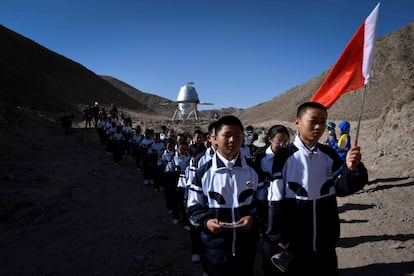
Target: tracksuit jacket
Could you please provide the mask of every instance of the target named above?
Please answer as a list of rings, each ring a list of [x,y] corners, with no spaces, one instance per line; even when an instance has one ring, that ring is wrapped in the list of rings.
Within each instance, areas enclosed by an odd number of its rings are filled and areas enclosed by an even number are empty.
[[[201,227],[201,239],[205,247],[213,249],[222,249],[236,256],[239,247],[243,248],[248,244],[252,245],[257,242],[259,235],[256,214],[256,194],[258,182],[258,176],[253,166],[249,165],[247,159],[241,154],[238,155],[233,166],[229,167],[221,160],[217,151],[211,159],[197,170],[190,186],[188,198],[187,209],[191,224]],[[221,222],[234,223],[246,215],[253,216],[253,227],[249,232],[242,229],[224,229],[220,233],[214,234],[207,229],[207,222],[209,219],[216,218]]]
[[[309,253],[320,251],[328,251],[334,249],[340,236],[340,225],[337,207],[337,196],[345,196],[354,193],[363,188],[368,180],[367,171],[363,163],[359,164],[355,170],[350,171],[332,147],[318,143],[312,150],[304,145],[297,134],[293,143],[284,148],[280,149],[274,159],[272,171],[272,179],[268,193],[269,207],[269,222],[268,235],[273,244],[280,242],[289,245],[289,250],[292,254],[296,252]]]

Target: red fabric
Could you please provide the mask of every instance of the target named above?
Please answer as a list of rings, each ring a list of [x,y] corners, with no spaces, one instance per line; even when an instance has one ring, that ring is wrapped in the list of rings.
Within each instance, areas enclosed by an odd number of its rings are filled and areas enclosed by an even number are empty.
[[[319,102],[327,108],[330,108],[339,97],[344,94],[360,88],[364,86],[364,77],[362,71],[364,44],[364,33],[365,21],[353,36],[335,64],[323,82],[310,100],[310,101]]]

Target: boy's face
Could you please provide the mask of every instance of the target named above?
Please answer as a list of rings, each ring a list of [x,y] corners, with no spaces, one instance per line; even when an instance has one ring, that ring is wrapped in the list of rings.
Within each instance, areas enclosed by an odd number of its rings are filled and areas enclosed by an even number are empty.
[[[243,133],[239,126],[233,125],[224,125],[213,137],[214,140],[213,144],[217,144],[217,149],[223,157],[224,157],[228,160],[234,159],[237,154],[240,150],[241,146],[243,142]]]
[[[301,140],[308,146],[314,146],[323,134],[325,130],[327,118],[327,115],[325,111],[317,108],[308,108],[305,113],[301,118],[297,118],[295,122],[299,131]]]

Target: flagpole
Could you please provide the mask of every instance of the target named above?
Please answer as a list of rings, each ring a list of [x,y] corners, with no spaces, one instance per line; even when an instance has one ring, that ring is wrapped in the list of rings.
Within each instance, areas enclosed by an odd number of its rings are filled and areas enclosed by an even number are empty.
[[[358,119],[357,128],[356,133],[354,146],[356,147],[358,144],[358,139],[360,128],[361,121],[363,109],[365,99],[366,89],[366,85],[364,85],[363,89],[361,105],[360,111]]]

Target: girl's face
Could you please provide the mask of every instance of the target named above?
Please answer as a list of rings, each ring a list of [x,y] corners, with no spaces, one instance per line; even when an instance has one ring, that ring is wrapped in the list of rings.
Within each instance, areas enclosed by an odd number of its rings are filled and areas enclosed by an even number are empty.
[[[233,160],[239,152],[243,142],[244,136],[242,131],[239,126],[235,125],[225,125],[213,136],[214,140],[213,143],[217,145],[217,149],[220,154],[228,160]]]
[[[274,137],[269,138],[270,145],[273,152],[275,153],[277,152],[279,148],[284,147],[289,143],[289,138],[288,134],[280,132],[273,136]]]

